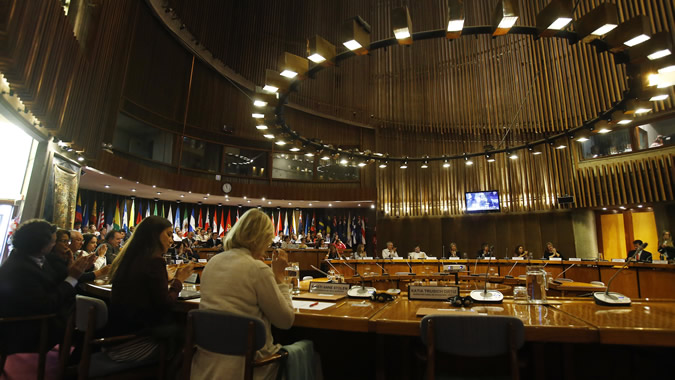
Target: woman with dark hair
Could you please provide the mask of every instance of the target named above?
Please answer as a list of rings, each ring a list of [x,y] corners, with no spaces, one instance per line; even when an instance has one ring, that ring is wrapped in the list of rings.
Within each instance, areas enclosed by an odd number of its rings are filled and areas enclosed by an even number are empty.
[[[193,251],[190,247],[190,243],[187,239],[183,239],[180,243],[178,243],[175,249],[175,255],[174,260],[182,260],[186,262],[192,261],[197,262],[199,258]]]
[[[112,264],[110,275],[112,286],[110,310],[110,324],[111,332],[118,334],[136,333],[147,337],[145,350],[140,352],[138,356],[126,360],[140,360],[146,358],[155,351],[157,340],[167,338],[170,343],[174,339],[172,330],[171,307],[177,299],[182,287],[182,282],[191,275],[193,267],[191,263],[177,270],[173,279],[168,278],[164,256],[173,242],[173,231],[171,222],[159,216],[151,216],[145,218],[137,227]]]
[[[96,255],[96,259],[94,263],[94,270],[99,270],[107,265],[106,255],[107,251],[107,245],[102,244],[97,251],[98,241],[98,237],[94,234],[88,233],[83,235],[83,243],[82,254],[86,256],[89,255],[94,254]]]
[[[67,318],[72,308],[76,292],[75,287],[84,270],[92,264],[93,258],[83,257],[71,262],[61,278],[55,279],[52,272],[46,268],[45,256],[52,251],[56,241],[56,226],[44,220],[29,220],[20,225],[12,237],[13,251],[0,268],[0,317],[20,317],[34,315],[55,313],[58,317],[50,320],[49,337],[49,344],[53,345],[63,338]],[[40,328],[40,320],[18,324],[0,325],[0,335],[7,351],[24,352],[37,347]]]
[[[329,244],[328,249],[328,254],[326,255],[326,259],[343,259],[342,255],[340,254],[338,249],[336,245],[334,244]]]
[[[526,257],[529,253],[529,252],[525,250],[523,245],[517,245],[514,250],[514,257]]]

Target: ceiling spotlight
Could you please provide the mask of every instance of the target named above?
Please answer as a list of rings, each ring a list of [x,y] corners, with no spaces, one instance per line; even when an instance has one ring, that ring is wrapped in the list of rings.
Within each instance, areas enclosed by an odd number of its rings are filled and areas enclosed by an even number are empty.
[[[366,166],[366,163],[362,161],[357,164],[359,167],[363,167]]]
[[[587,43],[599,38],[608,33],[618,26],[618,13],[616,5],[612,3],[606,2],[599,5],[579,19],[575,24],[575,29],[580,40]]]
[[[428,162],[426,159],[421,166],[422,169],[424,169],[428,168]]]
[[[395,37],[401,45],[408,45],[412,44],[412,25],[410,16],[408,8],[404,6],[404,7],[395,8],[391,10],[391,22],[393,29]]]
[[[290,206],[293,204],[290,202],[287,204]]]
[[[161,195],[161,192],[158,192],[155,194],[160,195]]]
[[[489,153],[487,154],[486,155],[486,161],[489,162],[494,162],[496,161],[493,154]]]
[[[373,209],[375,208],[375,205],[373,204],[371,204],[370,208]]]
[[[108,184],[104,185],[104,188],[107,188],[105,189],[110,188],[110,185],[106,185]]]
[[[261,119],[264,118],[264,114],[260,113],[252,113],[252,117],[257,119]]]
[[[332,203],[328,203],[330,204],[327,206],[332,207]]]
[[[536,15],[536,25],[540,37],[550,37],[556,34],[560,30],[564,29],[572,20],[572,16],[573,10],[571,0],[553,0]]]
[[[309,68],[309,64],[307,59],[287,52],[285,52],[280,58],[279,64],[282,70],[280,75],[290,79],[292,79],[299,75],[303,75],[307,72]]]
[[[466,164],[464,165],[469,166],[473,165],[473,161],[470,159],[471,158],[466,156],[464,157],[465,163]]]
[[[132,187],[131,192],[136,192],[136,190],[137,189],[133,188]]]
[[[450,167],[450,164],[447,159],[445,159],[443,165],[442,164],[443,168],[447,168]]]
[[[261,130],[266,130],[268,129],[267,125],[261,124],[260,125],[256,125],[256,129]]]
[[[310,152],[305,153],[305,156],[308,157],[313,157],[314,155],[314,153]]]
[[[152,185],[152,188],[156,188],[156,185]]]
[[[283,146],[287,143],[286,142],[282,140],[279,140],[275,142],[276,145]]]
[[[370,43],[370,34],[371,28],[359,15],[346,21],[341,30],[341,40],[343,41],[343,45],[348,49],[355,52],[356,54],[363,55],[367,54]]]
[[[180,197],[183,198],[186,196],[183,194],[181,194]]]
[[[504,35],[508,33],[518,19],[519,15],[518,0],[500,0],[495,9],[492,20],[493,37]]]
[[[400,169],[407,169],[408,165],[407,167],[407,161],[405,161],[400,165]]]
[[[465,18],[464,6],[463,5],[463,0],[448,0],[448,22],[446,32],[446,39],[452,39],[459,38],[462,32]]]
[[[243,199],[246,200],[247,198],[247,196],[243,196]]]
[[[84,157],[80,156],[79,155],[77,159],[79,162],[83,162],[85,160]]]
[[[300,151],[300,148],[294,147],[293,147],[289,149],[291,152],[296,152]]]
[[[274,139],[275,137],[275,135],[271,134],[264,134],[263,136],[268,139]]]
[[[341,165],[346,166],[349,162],[347,158],[343,157],[339,162]]]
[[[268,201],[268,205],[271,205],[273,203],[270,201]]]
[[[326,64],[335,57],[336,53],[336,47],[332,44],[320,36],[316,35],[315,37],[309,40],[308,53],[308,59],[317,64],[322,63]]]
[[[263,107],[267,106],[268,103],[264,101],[260,100],[254,100],[253,104],[257,107]],[[255,115],[261,115],[261,116],[257,118],[262,118],[265,116],[258,113],[259,114],[252,114]],[[255,117],[257,116],[252,116]]]
[[[312,203],[310,203],[307,205],[311,207],[312,205]]]
[[[514,160],[518,159],[518,157],[516,153],[514,152],[512,152],[508,157],[510,158],[508,159]]]
[[[124,178],[121,176],[117,178],[121,179],[120,180]]]
[[[379,168],[386,168],[388,163],[388,161],[384,161],[386,162],[382,162],[379,164]]]
[[[321,160],[326,161],[330,160],[332,158],[328,155],[325,155],[321,157]]]
[[[247,200],[247,203],[251,203],[251,200]]]

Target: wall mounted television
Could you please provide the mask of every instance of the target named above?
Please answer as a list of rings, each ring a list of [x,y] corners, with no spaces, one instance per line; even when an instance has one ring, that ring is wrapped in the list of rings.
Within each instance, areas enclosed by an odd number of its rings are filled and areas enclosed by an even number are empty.
[[[465,193],[466,211],[468,213],[493,212],[500,212],[499,193],[497,190],[488,190],[490,191],[468,192]]]

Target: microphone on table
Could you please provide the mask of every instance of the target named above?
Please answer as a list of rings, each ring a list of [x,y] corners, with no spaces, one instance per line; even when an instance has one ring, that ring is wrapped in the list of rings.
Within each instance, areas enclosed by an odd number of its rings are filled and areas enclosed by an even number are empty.
[[[410,263],[409,260],[406,260],[407,265],[408,265],[410,270],[409,275],[415,275],[415,273],[413,271]]]
[[[442,245],[442,259],[446,258],[445,257],[444,255],[445,253],[445,247],[446,246]]]
[[[571,264],[568,268],[567,268],[556,276],[554,279],[554,280],[561,276],[563,274],[576,265],[576,263]]]
[[[491,259],[488,263],[488,267],[485,276],[485,285],[483,290],[475,290],[471,291],[470,295],[471,299],[475,302],[492,303],[499,303],[503,301],[503,295],[500,291],[496,290],[487,290],[489,279],[489,271],[491,264]]]
[[[375,264],[379,267],[385,272],[387,272],[382,274],[384,275],[389,275],[388,270],[386,269],[378,263],[376,261]]]
[[[312,265],[310,265],[313,269],[323,274],[327,277],[329,276],[329,274],[316,267]]]
[[[619,273],[627,267],[631,260],[635,258],[637,253],[642,251],[649,244],[644,243],[640,246],[639,246],[635,253],[628,258],[626,262],[610,279],[607,284],[607,288],[605,292],[597,292],[593,293],[594,301],[595,299],[596,304],[606,306],[628,306],[632,302],[630,298],[620,293],[614,292],[609,291],[611,285],[613,281]]]
[[[471,276],[476,276],[479,275],[475,272],[477,272],[477,266],[479,259],[479,257],[477,257],[475,262],[474,269],[473,273],[471,273]]]
[[[505,278],[513,278],[513,276],[510,276],[510,275],[515,267],[518,263],[518,261],[516,261],[513,265],[509,271],[505,276]]]
[[[346,266],[354,272],[353,276],[356,277],[360,276],[359,275],[355,268],[354,268],[349,265],[343,260],[342,262],[341,260],[341,264],[345,265]]]

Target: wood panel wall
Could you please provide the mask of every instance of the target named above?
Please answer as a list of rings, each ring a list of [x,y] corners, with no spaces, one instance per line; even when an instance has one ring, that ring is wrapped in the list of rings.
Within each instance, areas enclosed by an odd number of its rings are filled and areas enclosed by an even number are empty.
[[[126,65],[128,41],[133,33],[138,2],[133,0],[111,1],[100,2],[99,17],[90,19],[91,24],[78,30],[87,38],[86,51],[79,44],[73,32],[73,22],[65,15],[60,1],[26,0],[2,0],[0,6],[0,70],[6,77],[12,90],[21,98],[26,106],[41,122],[45,133],[51,132],[66,141],[72,142],[89,156],[96,157],[103,141],[111,141],[115,123]]]

